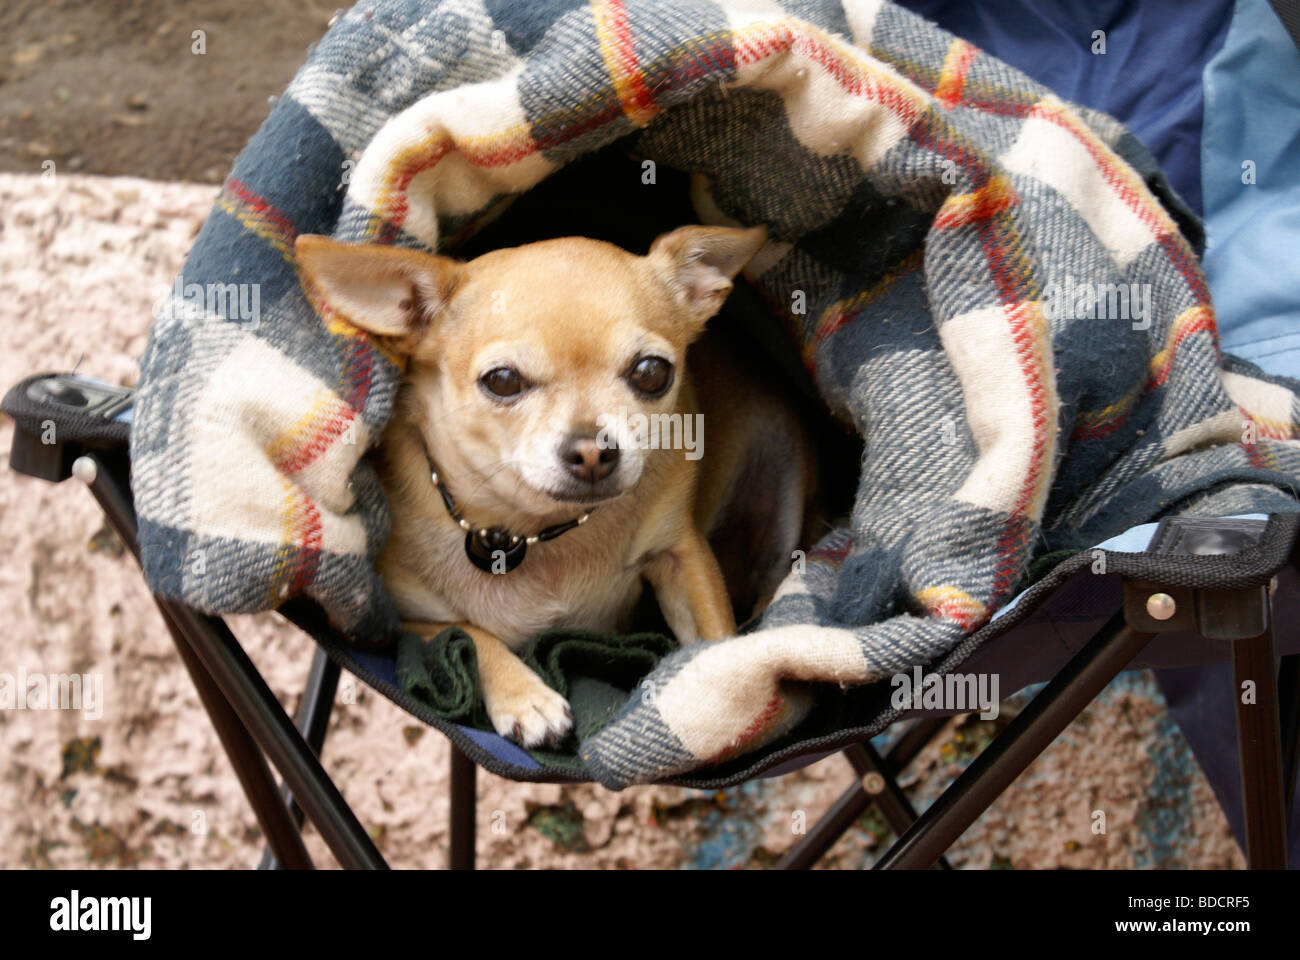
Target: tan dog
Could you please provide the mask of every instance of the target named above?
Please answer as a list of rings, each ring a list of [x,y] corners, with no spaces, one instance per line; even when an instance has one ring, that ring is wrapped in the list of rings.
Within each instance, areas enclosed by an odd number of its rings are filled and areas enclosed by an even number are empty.
[[[515,655],[534,634],[558,626],[605,631],[625,629],[645,579],[652,585],[668,625],[682,644],[728,637],[736,628],[726,585],[706,536],[726,520],[727,504],[760,483],[781,506],[761,532],[770,549],[745,563],[762,566],[759,593],[769,595],[790,567],[812,481],[810,450],[796,418],[770,391],[727,362],[728,351],[704,341],[687,353],[730,292],[734,276],[765,242],[766,230],[685,227],[659,237],[644,258],[603,242],[571,237],[493,251],[466,263],[393,247],[343,245],[322,237],[302,236],[295,247],[308,290],[409,361],[394,417],[382,440],[380,474],[393,514],[392,534],[378,568],[408,627],[429,637],[453,624],[467,631],[475,645],[485,706],[496,731],[527,746],[558,743],[573,725],[568,705]]]

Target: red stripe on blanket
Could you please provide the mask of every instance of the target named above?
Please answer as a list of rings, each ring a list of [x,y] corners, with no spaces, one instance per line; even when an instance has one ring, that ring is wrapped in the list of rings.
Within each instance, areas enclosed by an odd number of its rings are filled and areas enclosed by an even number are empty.
[[[986,113],[994,115],[1022,119],[1029,116],[1033,111],[1035,106],[1033,102],[1000,101],[980,99],[964,96],[960,105]]]
[[[597,129],[625,114],[628,103],[654,113],[658,108],[639,70],[633,70],[623,79],[631,93],[624,91],[624,98],[574,124],[563,125],[552,137],[529,130],[527,138],[514,137],[504,147],[472,150],[444,141],[427,150],[416,151],[383,191],[378,211],[385,222],[379,229],[390,237],[400,230],[409,212],[407,192],[412,179],[439,162],[455,148],[477,167],[509,164],[545,149],[553,148]],[[919,110],[910,97],[888,82],[882,83],[853,69],[811,34],[788,22],[740,31],[733,35],[734,63],[737,69],[789,51],[807,57],[822,66],[845,92],[879,102],[910,127],[915,121]],[[623,65],[636,65],[622,0],[611,0],[607,6],[616,39],[615,49]],[[701,70],[687,76],[704,76]],[[725,55],[720,64],[726,66]]]
[[[934,92],[937,100],[947,109],[951,109],[960,103],[967,73],[978,52],[977,48],[957,37],[953,42],[945,61],[939,82]]]
[[[855,545],[852,537],[839,546],[834,548],[827,547],[810,550],[807,555],[807,559],[812,562],[827,562],[837,565],[843,562]]]
[[[1131,412],[1131,408],[1119,415],[1113,420],[1083,427],[1076,427],[1071,434],[1070,441],[1098,439],[1112,435],[1128,422]]]
[[[999,86],[991,79],[972,81],[964,77],[958,105],[993,115],[1020,118],[1030,116],[1040,99],[1024,91]],[[895,51],[873,48],[869,51],[877,60],[890,65],[937,99],[943,79],[943,70],[902,57]],[[977,48],[972,48],[975,54],[982,52]]]
[[[304,496],[301,502],[303,514],[296,533],[300,552],[290,587],[291,595],[299,593],[313,581],[319,568],[323,534],[320,510],[310,498]]]
[[[917,145],[938,155],[941,159],[950,160],[971,179],[971,190],[982,190],[991,181],[992,175],[981,154],[968,146],[960,134],[948,127],[943,118],[929,109],[917,115],[914,122],[909,128],[908,135]]]
[[[648,79],[653,76],[663,78],[656,83],[654,90],[671,90],[719,72],[732,70],[735,66],[734,51],[731,45],[729,32],[721,32],[702,37],[673,49],[670,53],[642,66],[642,74]]]
[[[1170,376],[1179,348],[1190,337],[1200,333],[1209,333],[1213,337],[1217,353],[1217,328],[1211,308],[1206,306],[1189,308],[1175,322],[1171,330],[1174,335],[1171,342],[1157,356],[1158,364],[1150,379],[1150,390],[1164,385]]]
[[[1140,393],[1146,394],[1161,387],[1167,382],[1182,344],[1189,338],[1199,333],[1208,333],[1212,339],[1212,346],[1218,354],[1218,333],[1212,308],[1207,304],[1186,308],[1172,323],[1167,334],[1167,343],[1152,359],[1147,382]],[[1109,436],[1127,423],[1139,399],[1138,393],[1134,393],[1114,404],[1112,412],[1087,413],[1081,415],[1080,422],[1071,435],[1071,439],[1093,439]]]
[[[398,167],[391,191],[391,198],[386,205],[385,218],[388,228],[394,231],[400,230],[409,212],[408,191],[411,181],[422,172],[435,166],[453,149],[449,141],[440,141],[429,153],[420,152],[413,155]]]
[[[298,231],[285,215],[239,180],[232,178],[225,183],[215,202],[216,208],[233,217],[249,232],[265,241],[278,251],[285,260],[292,263],[294,258],[293,247]]]
[[[622,0],[607,0],[604,5],[611,34],[612,48],[610,52],[617,63],[619,74],[613,78],[626,112],[635,119],[638,113],[648,115],[657,112],[657,106],[653,97],[645,85],[638,60],[625,6]]]
[[[1028,515],[1043,482],[1054,424],[1048,416],[1048,391],[1043,376],[1043,364],[1050,359],[1039,356],[1031,311],[1036,311],[1039,294],[1016,229],[1011,205],[996,205],[986,218],[969,220],[977,232],[989,272],[1002,304],[1019,365],[1030,400],[1032,430],[1031,465],[1021,485],[998,542],[993,589],[986,607],[991,612],[1009,591],[1020,571],[1020,561],[1032,527]],[[958,135],[931,110],[925,111],[908,131],[913,141],[941,157],[954,160],[969,176],[975,191],[983,190],[993,179],[981,155],[964,144]]]
[[[1008,595],[1018,576],[1033,525],[1029,513],[1042,491],[1055,424],[1049,416],[1048,392],[1043,365],[1051,359],[1040,355],[1034,312],[1039,293],[1016,228],[1012,204],[996,204],[981,211],[989,216],[969,221],[977,230],[990,275],[1004,309],[1017,360],[1030,400],[1032,432],[1031,465],[1021,485],[996,547],[995,576],[987,610],[992,611]],[[994,179],[982,155],[967,146],[933,111],[925,111],[908,133],[915,142],[942,157],[954,160],[970,177],[974,190],[983,191]]]
[[[1187,242],[1146,200],[1123,176],[1123,168],[1099,148],[1094,139],[1080,130],[1072,120],[1050,105],[1040,104],[1031,115],[1052,122],[1071,134],[1090,156],[1105,181],[1128,208],[1148,227],[1165,256],[1178,272],[1193,295],[1197,305],[1209,304],[1209,292],[1199,267],[1191,255]]]
[[[1049,416],[1048,390],[1043,378],[1043,363],[1051,361],[1041,356],[1038,348],[1041,334],[1033,328],[1041,325],[1041,318],[1036,316],[1036,292],[1012,224],[1006,215],[1001,215],[979,228],[985,254],[1001,297],[1018,364],[1029,396],[1033,436],[1030,467],[1023,480],[998,543],[995,581],[988,606],[990,611],[1006,596],[1020,572],[1020,562],[1031,528],[1029,513],[1041,490],[1051,443],[1049,432],[1056,427]]]
[[[921,269],[924,263],[924,249],[919,249],[895,265],[868,289],[855,296],[839,301],[828,308],[817,321],[810,340],[805,341],[804,362],[809,371],[815,373],[815,360],[817,351],[827,339],[848,323],[856,319],[881,296],[893,288],[904,277]],[[804,335],[791,326],[787,326],[798,337],[804,340]]]
[[[932,224],[934,230],[946,230],[968,225],[977,221],[986,220],[997,214],[1004,212],[1020,202],[1019,196],[1007,178],[995,175],[982,187],[968,193],[954,194],[943,204]]]
[[[354,426],[366,404],[373,381],[374,350],[378,349],[368,335],[347,324],[329,322],[330,310],[327,305],[317,304],[336,347],[342,368],[335,394],[322,394],[298,422],[280,434],[267,452],[275,466],[288,477],[311,466]]]
[[[1255,443],[1251,444],[1241,443],[1240,445],[1245,453],[1252,467],[1263,470],[1276,469],[1277,465],[1275,457],[1266,444]]]
[[[373,364],[374,356],[371,343],[368,338],[364,340],[357,338],[348,337],[343,339],[343,373],[342,384],[346,389],[342,398],[355,412],[363,409],[368,398],[373,381]]]
[[[241,180],[232,178],[225,184],[225,191],[275,226],[290,240],[296,239],[298,231],[289,218],[264,198],[254,192]]]
[[[853,68],[808,32],[787,21],[768,25],[735,37],[735,59],[738,70],[775,55],[790,53],[810,59],[823,68],[843,90],[852,95],[880,103],[892,112],[905,126],[912,126],[919,112],[912,99],[904,95],[898,87],[879,81]]]
[[[784,698],[778,692],[748,726],[725,748],[703,762],[705,766],[716,764],[743,751],[746,746],[771,727],[781,715],[785,706]]]
[[[304,470],[317,460],[340,437],[344,435],[356,419],[357,411],[349,406],[345,406],[334,416],[308,434],[305,442],[290,449],[281,457],[275,460],[276,466],[287,475],[293,475]]]
[[[1191,292],[1197,306],[1209,305],[1211,297],[1205,278],[1193,256],[1189,246],[1180,234],[1169,234],[1165,233],[1158,238],[1158,243],[1172,265],[1176,268]],[[1214,335],[1216,353],[1218,351],[1218,339],[1217,324],[1210,324]]]
[[[730,33],[725,32],[712,35],[703,43],[689,43],[675,49],[649,64],[642,64],[641,75],[646,78],[656,77],[653,93],[670,91],[735,66],[734,52],[730,44]],[[564,108],[543,116],[535,121],[530,132],[538,151],[554,149],[596,130],[624,116],[623,104],[617,100],[617,91],[610,87],[605,91],[612,95],[601,99],[589,98],[578,105]]]

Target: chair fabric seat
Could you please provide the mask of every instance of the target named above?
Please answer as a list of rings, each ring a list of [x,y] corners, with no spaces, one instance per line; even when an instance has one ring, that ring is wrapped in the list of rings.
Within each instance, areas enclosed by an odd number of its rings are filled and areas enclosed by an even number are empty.
[[[1252,517],[1269,522],[1258,547],[1241,555],[1249,559],[1226,578],[1221,557],[1178,557],[1177,562],[1145,552],[1159,524],[1143,524],[1071,557],[1000,610],[999,615],[926,673],[998,674],[1001,697],[1052,678],[1121,607],[1121,575],[1160,578],[1162,571],[1203,568],[1205,586],[1236,586],[1245,578],[1264,584],[1276,571],[1275,618],[1286,623],[1300,615],[1300,571],[1290,562],[1300,518],[1298,513]],[[847,692],[824,690],[828,704],[788,737],[757,753],[666,782],[711,789],[734,785],[752,777],[790,772],[846,745],[876,734],[891,724],[921,716],[965,711],[895,711],[888,708],[892,687],[885,683]],[[577,763],[523,749],[489,731],[449,723],[400,689],[394,657],[358,651],[297,602],[285,608],[292,619],[309,629],[339,663],[416,717],[444,731],[478,762],[496,774],[518,780],[569,782],[589,779]],[[1208,640],[1193,633],[1174,632],[1157,635],[1131,667],[1182,671],[1222,663],[1231,654],[1227,641]],[[1287,632],[1277,636],[1278,655],[1300,653],[1300,636]],[[1108,561],[1106,574],[1093,573],[1097,550],[1104,551]]]

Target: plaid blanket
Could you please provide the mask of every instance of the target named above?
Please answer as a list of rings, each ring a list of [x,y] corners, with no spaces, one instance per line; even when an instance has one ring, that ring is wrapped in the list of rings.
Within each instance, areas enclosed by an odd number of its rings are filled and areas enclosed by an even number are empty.
[[[396,616],[372,569],[389,517],[366,453],[391,414],[399,369],[343,316],[303,299],[292,258],[293,238],[304,232],[448,251],[566,162],[621,139],[637,157],[690,173],[702,222],[768,225],[771,239],[746,274],[785,323],[829,408],[860,427],[866,442],[854,514],[796,564],[756,633],[680,651],[663,661],[611,722],[580,746],[588,770],[611,788],[679,773],[758,747],[797,723],[818,683],[864,684],[935,660],[1007,601],[1036,552],[1086,546],[1117,530],[1171,511],[1214,513],[1295,510],[1297,387],[1219,353],[1212,302],[1192,244],[1199,230],[1137,142],[1110,118],[1064,103],[1023,75],[906,11],[881,0],[449,0],[440,3],[370,0],[343,16],[318,46],[239,160],[151,332],[132,435],[134,487],[145,571],[154,590],[217,613],[261,610],[304,592],[362,643],[391,640]]]

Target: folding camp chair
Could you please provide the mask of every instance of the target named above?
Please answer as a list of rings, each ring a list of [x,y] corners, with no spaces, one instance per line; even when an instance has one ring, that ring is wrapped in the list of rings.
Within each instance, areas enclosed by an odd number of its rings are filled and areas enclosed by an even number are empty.
[[[885,869],[943,865],[942,854],[1117,673],[1128,667],[1199,667],[1230,661],[1234,675],[1220,684],[1223,703],[1232,702],[1238,744],[1193,741],[1230,817],[1234,791],[1244,812],[1244,847],[1251,867],[1285,867],[1289,824],[1294,822],[1300,704],[1300,636],[1274,633],[1273,622],[1289,623],[1300,610],[1296,514],[1206,520],[1175,517],[1136,528],[1058,564],[929,671],[997,672],[1007,692],[1044,680],[1047,684],[934,804],[918,815],[899,786],[898,774],[947,721],[938,713],[905,713],[891,707],[888,686],[827,692],[824,701],[796,731],[761,750],[665,782],[710,790],[783,773],[842,750],[860,777],[778,864],[786,868],[809,867],[873,803],[899,837],[877,865]],[[392,658],[353,649],[313,603],[293,599],[279,611],[319,643],[296,722],[280,706],[223,621],[161,597],[158,605],[269,843],[263,866],[310,867],[298,828],[309,818],[345,867],[383,867],[384,861],[318,761],[340,669],[347,669],[409,712],[440,729],[452,741],[450,863],[458,869],[474,865],[474,777],[477,765],[517,780],[574,782],[582,773],[551,767],[492,733],[446,722],[398,687]],[[45,377],[26,380],[9,392],[4,407],[17,421],[11,464],[19,472],[56,482],[73,475],[87,483],[113,527],[134,552],[136,543],[126,439],[131,397],[121,391],[78,378]],[[979,35],[980,23],[947,24],[983,47],[1032,73],[1033,61],[1057,64],[1044,35],[1017,52],[1017,31]],[[1095,105],[1151,137],[1175,121],[1160,113],[1144,126],[1143,105],[1105,102],[1106,84]],[[906,5],[942,21],[975,7],[937,0],[914,0]],[[894,722],[910,725],[883,753],[870,740]],[[1199,174],[1176,187],[1199,208]],[[1156,151],[1175,174],[1179,153]],[[1089,103],[1085,90],[1061,89],[1070,98]],[[1199,71],[1207,55],[1182,58]],[[278,788],[271,765],[285,781]]]
[[[917,816],[896,776],[946,722],[939,714],[908,716],[885,710],[883,723],[781,741],[761,753],[667,782],[713,790],[754,776],[781,774],[842,749],[860,778],[777,864],[782,868],[807,868],[874,802],[900,838],[876,865],[884,869],[943,865],[942,854],[1122,669],[1137,665],[1195,664],[1230,657],[1237,691],[1249,681],[1254,697],[1235,696],[1247,857],[1252,868],[1283,868],[1287,862],[1287,834],[1300,752],[1300,636],[1286,636],[1280,676],[1273,623],[1300,616],[1300,515],[1216,520],[1170,518],[1098,546],[1109,562],[1104,574],[1094,573],[1094,553],[1081,554],[1060,564],[954,652],[966,671],[999,673],[1010,690],[1050,677],[1048,684],[932,806]],[[570,782],[577,778],[551,772],[496,735],[442,721],[397,687],[390,659],[353,650],[313,603],[296,598],[278,611],[318,642],[295,723],[285,712],[224,622],[171,600],[154,598],[268,841],[264,867],[311,867],[299,832],[306,816],[344,867],[377,869],[386,863],[318,760],[342,666],[413,714],[437,725],[452,741],[450,866],[473,867],[476,764],[513,779]],[[124,438],[131,393],[83,378],[49,375],[27,379],[10,391],[3,406],[17,421],[10,466],[21,473],[56,483],[74,475],[88,486],[115,531],[135,554],[136,532]],[[868,740],[886,722],[911,719],[913,726],[882,756]],[[889,698],[889,690],[871,689],[860,703]],[[285,780],[278,789],[267,759]]]

